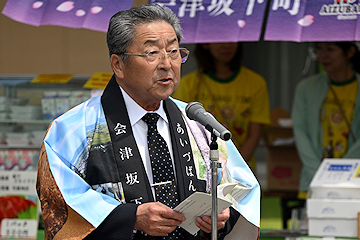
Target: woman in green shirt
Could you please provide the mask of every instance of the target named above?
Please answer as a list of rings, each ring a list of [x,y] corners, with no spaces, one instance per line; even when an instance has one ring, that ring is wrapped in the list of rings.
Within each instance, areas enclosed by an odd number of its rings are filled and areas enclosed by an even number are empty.
[[[303,164],[300,181],[299,192],[299,198],[306,198],[306,193],[309,187],[311,181],[321,162],[325,158],[360,158],[360,90],[359,86],[360,80],[360,53],[357,45],[353,42],[325,42],[323,43],[316,43],[316,52],[319,62],[324,70],[322,73],[304,80],[299,83],[296,89],[292,113],[293,126],[297,149],[301,160]]]

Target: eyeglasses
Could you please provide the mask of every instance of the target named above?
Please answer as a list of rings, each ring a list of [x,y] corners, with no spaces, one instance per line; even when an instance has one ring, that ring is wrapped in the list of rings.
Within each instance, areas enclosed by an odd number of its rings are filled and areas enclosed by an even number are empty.
[[[122,53],[128,55],[134,56],[145,57],[149,65],[157,65],[162,63],[165,57],[165,55],[169,55],[172,62],[177,63],[185,63],[189,55],[190,51],[185,48],[176,48],[166,52],[163,50],[153,50],[146,54]]]

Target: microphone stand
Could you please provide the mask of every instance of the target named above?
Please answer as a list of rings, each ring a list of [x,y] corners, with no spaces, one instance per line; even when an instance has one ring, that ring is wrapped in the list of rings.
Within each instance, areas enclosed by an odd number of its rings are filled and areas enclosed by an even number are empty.
[[[217,160],[219,160],[219,156],[218,145],[216,141],[217,140],[217,136],[216,135],[212,133],[211,135],[210,152],[211,168],[212,172],[211,193],[212,206],[211,217],[212,220],[211,225],[211,233],[212,231],[211,238],[213,240],[217,240],[217,210],[217,169],[221,167],[221,163]]]

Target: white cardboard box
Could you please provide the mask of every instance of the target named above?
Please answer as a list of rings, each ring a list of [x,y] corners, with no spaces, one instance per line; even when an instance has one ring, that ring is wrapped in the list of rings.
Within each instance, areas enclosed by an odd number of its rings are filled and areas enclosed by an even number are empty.
[[[309,218],[308,221],[309,225],[308,234],[310,236],[321,236],[344,237],[357,237],[358,231],[357,226],[358,228],[358,223],[357,219],[328,219],[322,218],[324,219],[316,218]]]
[[[310,197],[313,198],[340,199],[349,199],[356,198],[360,199],[360,159],[324,159],[321,164],[312,180],[310,184]]]
[[[357,219],[358,215],[358,212],[360,212],[360,199],[307,199],[307,214],[308,218],[316,218],[339,219]]]

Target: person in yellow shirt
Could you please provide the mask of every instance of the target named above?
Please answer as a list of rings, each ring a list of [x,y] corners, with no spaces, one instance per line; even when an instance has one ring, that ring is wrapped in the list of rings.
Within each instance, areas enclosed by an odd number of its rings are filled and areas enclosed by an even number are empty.
[[[307,192],[311,181],[324,158],[360,158],[360,90],[359,86],[360,82],[360,52],[358,46],[353,42],[320,42],[316,44],[316,52],[318,60],[324,71],[301,81],[296,88],[294,101],[292,111],[292,118],[295,140],[299,156],[303,164],[300,181],[298,198],[303,199],[307,198]]]
[[[261,136],[262,126],[271,123],[270,117],[269,100],[267,85],[265,80],[262,76],[246,67],[242,66],[243,51],[242,47],[242,43],[232,42],[225,43],[216,43],[196,44],[194,54],[196,58],[198,69],[182,77],[181,82],[179,86],[172,96],[177,99],[187,102],[197,101],[203,104],[205,109],[213,114],[215,118],[231,131],[232,135],[232,139],[238,149],[251,168],[255,169],[255,160],[253,154],[256,147]]]

